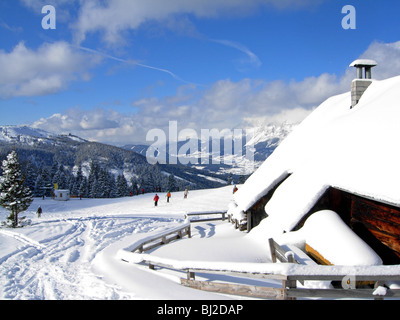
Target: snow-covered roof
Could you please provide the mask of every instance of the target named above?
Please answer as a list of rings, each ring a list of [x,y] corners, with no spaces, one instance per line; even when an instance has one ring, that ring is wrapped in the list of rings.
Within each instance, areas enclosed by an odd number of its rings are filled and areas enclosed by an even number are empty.
[[[274,229],[278,225],[280,230],[291,230],[312,207],[329,186],[336,187],[357,194],[395,205],[400,207],[400,152],[398,146],[400,134],[400,76],[381,81],[374,81],[366,91],[355,108],[350,109],[351,99],[350,92],[332,97],[324,102],[289,135],[263,164],[246,182],[235,195],[236,211],[246,211],[276,183],[291,174],[277,189],[265,209],[270,221],[275,220]]]

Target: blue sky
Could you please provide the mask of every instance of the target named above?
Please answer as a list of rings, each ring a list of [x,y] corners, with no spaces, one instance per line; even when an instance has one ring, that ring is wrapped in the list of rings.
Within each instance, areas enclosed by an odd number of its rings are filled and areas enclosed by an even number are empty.
[[[177,121],[179,129],[205,129],[244,128],[270,122],[299,122],[328,97],[348,91],[356,72],[347,66],[358,57],[374,58],[379,64],[372,74],[378,80],[400,74],[400,2],[396,0],[203,0],[17,0],[0,2],[0,125],[14,125],[27,124],[56,133],[73,133],[85,138],[118,145],[145,142],[147,131],[157,128],[168,131],[169,121]],[[42,29],[43,5],[53,5],[56,10],[56,30]],[[356,29],[343,29],[342,20],[346,15],[341,12],[345,4],[355,7]]]

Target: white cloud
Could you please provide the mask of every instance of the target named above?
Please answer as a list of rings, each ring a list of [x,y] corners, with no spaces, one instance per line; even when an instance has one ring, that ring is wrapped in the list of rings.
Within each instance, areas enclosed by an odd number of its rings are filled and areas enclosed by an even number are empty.
[[[333,95],[345,92],[350,90],[351,82],[356,77],[356,71],[352,68],[346,68],[341,76],[325,73],[318,76],[306,78],[301,81],[294,81],[286,82],[278,80],[269,82],[262,80],[244,79],[240,81],[222,80],[205,89],[187,85],[181,86],[175,95],[163,98],[150,97],[132,102],[135,113],[129,114],[122,114],[112,110],[97,109],[85,112],[76,108],[70,110],[64,115],[55,115],[49,118],[38,121],[35,125],[47,128],[56,132],[61,128],[64,132],[72,131],[85,138],[121,145],[130,143],[145,142],[146,133],[152,129],[160,129],[167,133],[169,121],[178,121],[178,131],[188,128],[194,129],[200,134],[200,129],[207,129],[244,128],[262,123],[280,122],[295,123],[302,121],[311,111],[326,99]],[[400,42],[388,44],[373,43],[361,57],[376,59],[380,65],[372,71],[374,78],[379,79],[400,75]]]
[[[162,21],[171,25],[171,18],[181,16],[185,14],[192,14],[201,18],[211,18],[220,16],[239,15],[244,15],[262,6],[270,6],[281,9],[292,8],[322,3],[322,0],[209,0],[194,1],[182,0],[148,0],[144,1],[140,0],[88,0],[83,2],[79,15],[78,21],[72,26],[75,31],[76,41],[80,43],[85,40],[88,33],[101,32],[106,43],[111,44],[124,43],[123,32],[130,30],[135,30],[143,24],[150,21]],[[174,24],[175,27],[180,24]],[[186,26],[187,22],[182,25]]]
[[[0,97],[7,98],[18,96],[35,96],[51,94],[57,92],[66,88],[70,81],[81,79],[88,79],[88,70],[100,60],[89,56],[73,50],[66,42],[46,43],[36,50],[32,50],[26,47],[24,43],[20,42],[11,52],[6,52],[0,49]]]
[[[398,75],[400,74],[400,41],[392,43],[373,42],[366,51],[362,54],[360,58],[366,58],[375,60],[378,62],[378,66],[372,69],[373,78],[380,80]]]

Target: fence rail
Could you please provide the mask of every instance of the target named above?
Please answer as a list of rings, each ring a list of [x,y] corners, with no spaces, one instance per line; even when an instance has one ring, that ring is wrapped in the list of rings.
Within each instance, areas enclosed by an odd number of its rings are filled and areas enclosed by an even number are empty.
[[[140,253],[153,249],[157,247],[168,243],[175,240],[180,239],[187,235],[191,239],[191,231],[190,222],[186,222],[183,226],[169,230],[159,234],[152,236],[146,238],[139,241],[138,243],[134,245],[130,252],[138,251]]]
[[[273,240],[269,240],[273,261],[279,261],[283,263],[249,264],[248,268],[243,269],[243,265],[232,263],[226,268],[226,264],[190,262],[175,261],[171,259],[165,260],[143,252],[187,235],[191,237],[189,220],[185,225],[142,240],[133,246],[132,250],[121,255],[121,260],[147,264],[149,268],[155,270],[156,267],[170,269],[186,273],[186,278],[181,278],[182,285],[195,289],[218,293],[268,299],[289,300],[300,298],[348,298],[352,299],[367,298],[371,299],[400,298],[400,289],[391,289],[386,286],[390,282],[400,282],[400,265],[392,266],[375,266],[371,273],[355,272],[349,276],[347,267],[324,266],[318,265],[314,262],[308,261],[306,256],[300,249],[292,247],[285,248],[280,246]],[[238,283],[233,279],[231,283],[212,281],[196,280],[196,274],[228,275],[235,277],[258,279],[267,279],[276,281],[276,285],[272,287],[266,286],[242,284]],[[297,282],[304,285],[305,281],[323,281],[338,282],[342,287],[325,289],[308,287],[297,287]],[[359,286],[359,282],[372,282],[374,287]]]
[[[212,221],[216,221],[220,220],[225,221],[227,217],[226,216],[227,212],[226,211],[222,211],[220,212],[201,213],[189,213],[184,216],[189,219],[191,218],[189,217],[198,216],[202,216],[217,215],[221,215],[221,217],[214,218],[196,219],[190,220],[191,223],[202,222]]]

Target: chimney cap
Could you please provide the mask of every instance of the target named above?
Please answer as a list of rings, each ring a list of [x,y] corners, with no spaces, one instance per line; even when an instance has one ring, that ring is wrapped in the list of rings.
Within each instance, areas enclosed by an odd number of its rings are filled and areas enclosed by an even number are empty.
[[[375,60],[367,59],[358,59],[354,61],[350,64],[350,67],[365,67],[363,66],[372,67],[377,66],[377,62]]]

